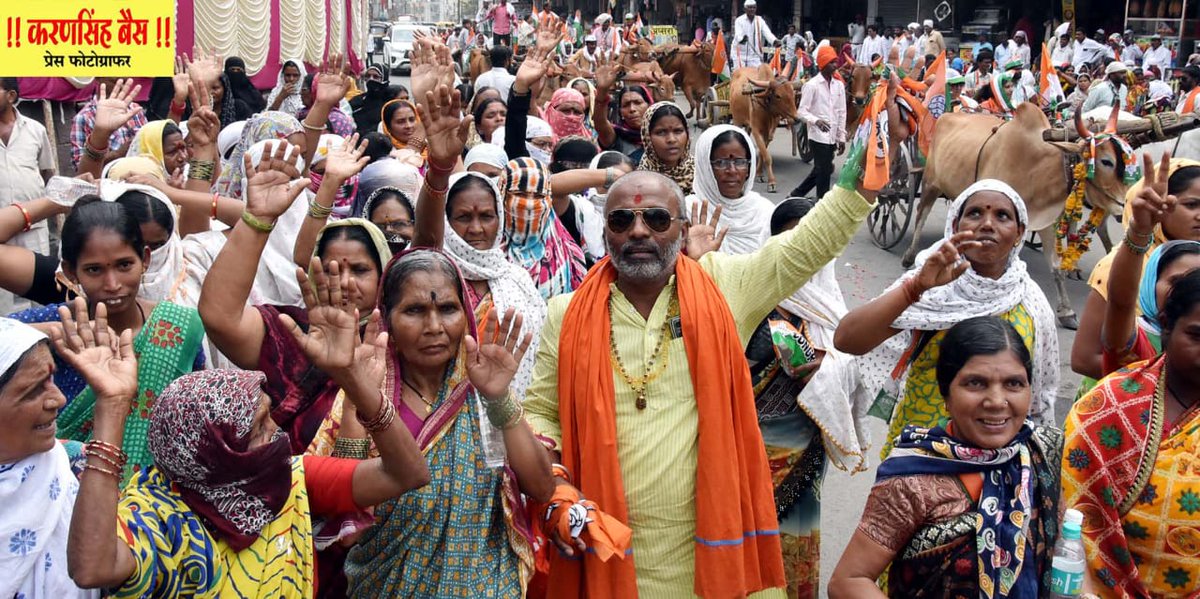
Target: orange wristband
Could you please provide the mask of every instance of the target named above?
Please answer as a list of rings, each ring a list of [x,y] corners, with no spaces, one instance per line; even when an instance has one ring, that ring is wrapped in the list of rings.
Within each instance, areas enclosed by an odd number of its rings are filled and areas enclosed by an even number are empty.
[[[219,194],[214,192],[211,207],[211,218],[216,220],[217,214]]]

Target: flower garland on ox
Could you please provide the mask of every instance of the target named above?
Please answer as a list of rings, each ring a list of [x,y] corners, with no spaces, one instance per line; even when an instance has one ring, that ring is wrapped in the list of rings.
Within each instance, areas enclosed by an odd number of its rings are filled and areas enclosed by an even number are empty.
[[[1063,271],[1074,271],[1081,257],[1088,251],[1092,235],[1104,221],[1107,214],[1103,208],[1093,207],[1086,222],[1076,231],[1071,230],[1081,220],[1087,181],[1094,178],[1095,170],[1096,147],[1098,142],[1113,141],[1118,147],[1123,159],[1121,175],[1124,183],[1129,185],[1137,181],[1141,174],[1132,148],[1123,138],[1110,132],[1098,135],[1088,135],[1088,142],[1084,148],[1082,159],[1073,169],[1073,184],[1062,213],[1057,222],[1055,248],[1059,260],[1059,269]],[[1110,119],[1109,129],[1115,129],[1115,123]]]

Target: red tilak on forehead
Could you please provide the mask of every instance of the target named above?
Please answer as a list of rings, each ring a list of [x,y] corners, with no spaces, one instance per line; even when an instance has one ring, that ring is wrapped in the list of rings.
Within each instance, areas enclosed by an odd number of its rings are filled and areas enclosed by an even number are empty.
[[[635,204],[641,204],[643,200],[643,198],[642,194],[638,193],[633,197]]]

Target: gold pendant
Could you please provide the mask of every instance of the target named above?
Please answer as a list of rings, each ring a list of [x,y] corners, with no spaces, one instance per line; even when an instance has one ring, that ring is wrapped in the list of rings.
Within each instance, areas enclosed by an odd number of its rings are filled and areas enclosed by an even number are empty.
[[[638,393],[638,396],[635,404],[638,410],[643,410],[646,408],[646,402],[645,391],[643,390]]]
[[[427,415],[432,413],[433,409],[433,406],[427,404],[426,407],[426,411]]]

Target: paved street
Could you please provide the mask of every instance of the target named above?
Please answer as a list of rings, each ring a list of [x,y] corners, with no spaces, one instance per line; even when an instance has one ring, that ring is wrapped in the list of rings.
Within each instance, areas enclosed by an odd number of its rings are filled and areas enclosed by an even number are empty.
[[[886,424],[872,418],[870,431],[875,448],[870,454],[871,470],[852,476],[831,467],[825,479],[823,492],[821,569],[823,589],[857,523],[873,480],[880,442],[886,431]],[[880,250],[873,242],[864,224],[837,263],[838,278],[849,307],[853,308],[878,295],[903,272],[899,259],[911,238],[912,232],[891,251]],[[808,174],[810,167],[791,155],[791,144],[785,130],[779,129],[771,147],[779,193],[766,193],[766,183],[755,184],[758,191],[778,204]],[[1079,376],[1070,371],[1069,354],[1075,332],[1059,328],[1061,381],[1055,419],[1061,424],[1077,391]],[[1027,248],[1021,253],[1034,279],[1041,285],[1052,305],[1056,301],[1053,279],[1041,255]],[[939,200],[920,235],[922,248],[939,240],[944,226],[947,202]],[[1073,280],[1067,282],[1071,300],[1077,312],[1082,310],[1087,292],[1086,282]],[[1103,255],[1102,245],[1094,240],[1093,249],[1081,260],[1080,267],[1086,274]],[[1120,239],[1119,227],[1109,220],[1114,239]],[[408,84],[408,78],[393,77],[393,82]]]

